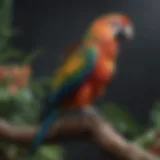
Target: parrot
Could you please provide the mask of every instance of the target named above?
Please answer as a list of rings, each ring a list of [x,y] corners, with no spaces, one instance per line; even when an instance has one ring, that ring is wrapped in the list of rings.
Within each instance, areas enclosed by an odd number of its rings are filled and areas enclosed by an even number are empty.
[[[127,15],[119,13],[111,13],[109,14],[105,14],[99,17],[92,22],[88,28],[86,34],[82,38],[81,42],[74,45],[67,51],[67,55],[62,64],[57,68],[52,81],[52,90],[47,96],[45,100],[45,107],[43,111],[43,115],[40,129],[35,137],[34,137],[31,145],[27,152],[27,156],[32,156],[44,140],[49,130],[55,122],[59,117],[62,111],[64,112],[71,109],[77,109],[84,110],[91,107],[97,97],[99,97],[103,95],[106,88],[113,78],[113,76],[116,72],[116,66],[117,58],[119,54],[121,47],[121,41],[129,41],[133,39],[134,33],[134,29],[132,21]]]

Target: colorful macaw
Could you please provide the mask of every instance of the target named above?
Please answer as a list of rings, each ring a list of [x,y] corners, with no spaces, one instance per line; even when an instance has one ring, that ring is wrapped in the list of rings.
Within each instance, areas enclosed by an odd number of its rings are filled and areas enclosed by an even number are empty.
[[[128,40],[133,38],[133,26],[131,20],[127,16],[120,14],[108,14],[100,17],[93,22],[89,28],[86,35],[82,38],[82,43],[73,48],[66,58],[63,63],[56,71],[53,81],[53,91],[48,95],[46,100],[47,106],[44,110],[43,115],[43,120],[42,127],[33,141],[33,143],[29,151],[30,155],[34,153],[37,147],[41,144],[52,125],[56,121],[60,114],[62,110],[77,109],[85,110],[87,108],[91,107],[96,98],[102,95],[105,89],[112,79],[113,75],[116,70],[116,61],[120,46],[120,40],[124,39]]]

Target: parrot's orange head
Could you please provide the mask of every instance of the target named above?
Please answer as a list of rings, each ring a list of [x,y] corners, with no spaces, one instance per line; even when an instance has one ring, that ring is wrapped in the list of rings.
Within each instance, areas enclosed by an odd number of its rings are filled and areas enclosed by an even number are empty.
[[[123,40],[128,40],[132,39],[134,34],[132,22],[131,22],[130,18],[124,15],[120,14],[109,14],[101,17],[94,21],[89,31],[90,35],[91,35],[95,38],[100,40],[101,39],[112,39],[120,41]]]

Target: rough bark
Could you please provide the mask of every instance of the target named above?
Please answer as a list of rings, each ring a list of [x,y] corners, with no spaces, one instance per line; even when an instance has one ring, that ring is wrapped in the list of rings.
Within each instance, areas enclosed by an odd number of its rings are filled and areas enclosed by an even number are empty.
[[[58,144],[62,142],[70,141],[75,140],[81,140],[90,139],[107,152],[109,152],[114,155],[118,158],[124,160],[155,160],[155,157],[144,151],[137,146],[130,143],[121,136],[103,119],[100,116],[96,115],[86,115],[84,116],[80,116],[72,117],[64,119],[60,119],[54,124],[52,128],[49,132],[47,137],[44,143],[51,144]],[[28,146],[31,142],[36,133],[38,128],[37,127],[29,126],[30,127],[25,126],[11,125],[4,121],[0,121],[0,137],[1,139],[11,141],[18,144],[22,144]]]

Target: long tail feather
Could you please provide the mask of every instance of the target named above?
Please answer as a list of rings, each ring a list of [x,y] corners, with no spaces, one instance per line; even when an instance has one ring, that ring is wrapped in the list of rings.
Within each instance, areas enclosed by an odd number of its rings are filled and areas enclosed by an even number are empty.
[[[55,110],[49,115],[50,116],[46,118],[48,119],[45,119],[40,130],[37,134],[33,140],[33,142],[31,146],[27,152],[26,155],[28,158],[32,156],[33,156],[37,149],[41,144],[45,138],[47,134],[49,129],[50,129],[52,125],[57,119],[59,114],[58,110],[55,111]]]

